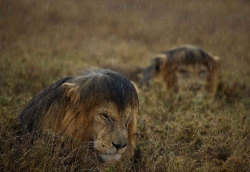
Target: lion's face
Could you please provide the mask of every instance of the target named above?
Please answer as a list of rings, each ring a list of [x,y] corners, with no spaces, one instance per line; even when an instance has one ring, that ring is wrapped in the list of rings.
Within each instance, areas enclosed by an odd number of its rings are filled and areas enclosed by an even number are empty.
[[[129,125],[135,121],[136,115],[131,107],[127,107],[124,112],[118,112],[116,106],[112,103],[106,103],[106,104],[99,106],[93,110],[94,115],[93,126],[93,144],[95,150],[98,154],[104,161],[111,160],[116,160],[120,159],[121,155],[125,152],[129,144]]]
[[[178,91],[178,94],[182,96],[186,96],[195,95],[199,97],[203,97],[206,93],[207,94],[206,86],[207,84],[209,71],[208,71],[207,67],[201,64],[191,64],[187,65],[185,64],[180,64],[175,72],[176,81],[175,86]]]

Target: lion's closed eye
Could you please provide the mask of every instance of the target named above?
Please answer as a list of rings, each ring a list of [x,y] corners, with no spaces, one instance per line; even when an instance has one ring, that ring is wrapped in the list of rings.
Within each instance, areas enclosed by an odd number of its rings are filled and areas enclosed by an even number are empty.
[[[101,116],[105,121],[110,122],[114,122],[115,120],[111,117],[109,116],[107,111],[104,111],[100,113]]]
[[[183,74],[188,72],[184,69],[179,69],[179,73],[182,73]]]
[[[100,114],[103,119],[109,120],[107,119],[109,119],[108,114],[108,113],[109,112],[105,111],[101,113]]]

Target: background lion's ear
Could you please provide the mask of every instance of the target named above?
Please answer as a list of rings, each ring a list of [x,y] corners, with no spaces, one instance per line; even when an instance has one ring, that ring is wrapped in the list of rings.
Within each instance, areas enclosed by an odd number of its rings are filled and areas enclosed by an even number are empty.
[[[154,71],[158,73],[159,72],[161,71],[163,66],[164,66],[164,62],[166,61],[166,57],[162,57],[158,56],[156,57],[152,60],[152,64],[154,68]]]
[[[220,58],[217,56],[213,56],[213,58],[216,62],[220,62]]]
[[[68,98],[70,98],[70,100],[76,102],[80,97],[79,90],[78,90],[80,86],[78,84],[74,83],[65,83],[61,85],[63,86],[62,87],[65,93],[65,96]]]
[[[212,57],[215,62],[217,67],[220,67],[221,65],[221,60],[218,56],[214,56]]]

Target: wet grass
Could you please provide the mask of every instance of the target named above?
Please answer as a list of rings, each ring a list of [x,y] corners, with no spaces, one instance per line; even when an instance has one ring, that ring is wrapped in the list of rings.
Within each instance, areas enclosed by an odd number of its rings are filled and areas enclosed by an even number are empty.
[[[0,167],[0,171],[81,171],[104,169],[108,171],[234,171],[248,171],[250,154],[249,145],[249,133],[250,120],[249,116],[250,98],[250,72],[249,67],[250,61],[249,50],[250,10],[248,1],[191,1],[187,2],[183,0],[171,1],[156,0],[152,1],[136,1],[128,0],[110,1],[106,0],[102,1],[56,1],[8,0],[0,2]],[[208,101],[198,102],[190,100],[177,101],[167,97],[161,86],[156,84],[146,91],[140,93],[140,112],[138,122],[138,129],[137,150],[134,160],[105,165],[101,164],[97,158],[77,143],[62,147],[62,140],[48,136],[32,136],[21,131],[17,118],[25,104],[37,93],[57,80],[65,76],[78,74],[89,66],[97,66],[109,64],[126,66],[131,67],[149,64],[154,54],[181,44],[192,44],[200,46],[212,54],[220,56],[222,60],[222,67],[218,92],[213,102]]]

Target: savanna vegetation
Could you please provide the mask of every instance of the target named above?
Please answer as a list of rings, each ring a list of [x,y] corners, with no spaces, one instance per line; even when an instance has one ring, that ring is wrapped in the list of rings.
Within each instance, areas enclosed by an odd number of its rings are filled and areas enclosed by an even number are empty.
[[[109,171],[250,171],[250,88],[250,53],[249,46],[250,34],[250,2],[246,0],[209,0],[191,1],[179,0],[157,0],[151,1],[135,0],[90,0],[86,1],[76,0],[45,1],[25,0],[0,0],[0,171],[86,171],[90,170],[97,171],[101,169]],[[217,94],[214,101],[206,101],[198,102],[192,99],[179,101],[168,97],[162,86],[154,83],[147,91],[140,92],[140,107],[138,123],[137,149],[133,160],[103,165],[92,152],[87,151],[76,141],[69,141],[66,147],[59,137],[45,136],[33,136],[22,131],[18,123],[18,115],[29,100],[37,93],[57,80],[65,76],[78,74],[88,67],[109,64],[131,67],[148,65],[152,57],[159,52],[183,44],[192,44],[200,46],[213,55],[218,55],[222,59],[220,81]]]

